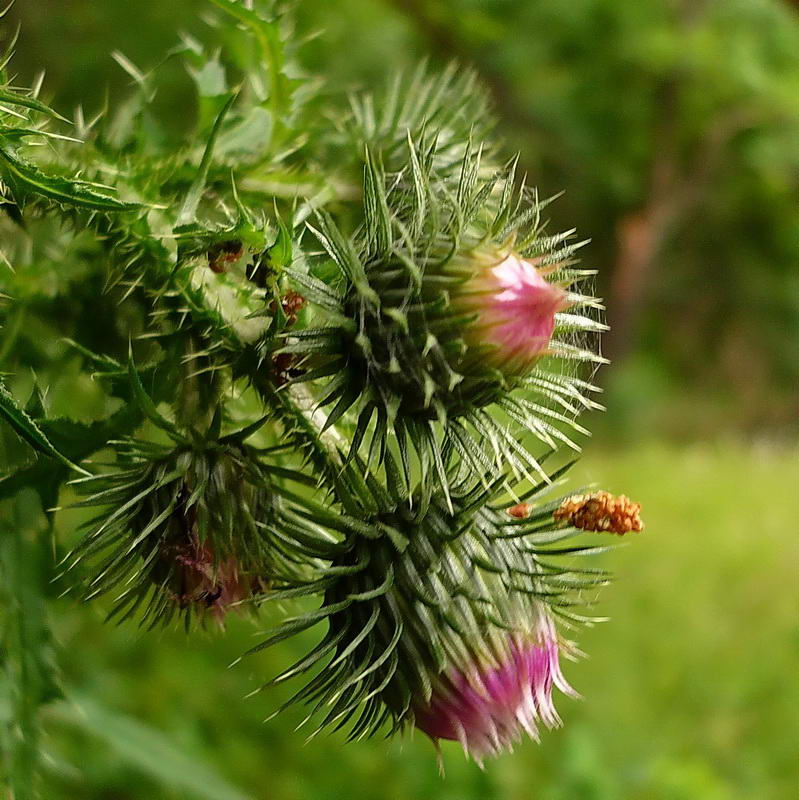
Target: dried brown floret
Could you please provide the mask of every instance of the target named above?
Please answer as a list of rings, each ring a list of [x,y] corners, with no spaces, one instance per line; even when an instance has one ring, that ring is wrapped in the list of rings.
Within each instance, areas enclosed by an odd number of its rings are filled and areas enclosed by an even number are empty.
[[[209,266],[214,273],[219,274],[226,273],[228,265],[236,262],[241,256],[243,252],[242,242],[235,240],[229,240],[216,243],[210,247],[207,254]]]
[[[289,289],[280,299],[281,308],[286,317],[286,325],[291,326],[296,323],[300,311],[304,308],[306,301],[304,297],[296,291]],[[270,308],[271,313],[275,313],[277,307],[275,299],[271,301]]]
[[[603,490],[589,494],[577,495],[565,500],[553,514],[554,520],[571,525],[581,530],[612,533],[622,535],[631,532],[640,532],[644,526],[639,514],[641,505],[633,502],[624,495],[617,497]]]
[[[530,504],[522,502],[513,506],[507,510],[508,515],[517,519],[524,519],[530,516],[532,506]]]

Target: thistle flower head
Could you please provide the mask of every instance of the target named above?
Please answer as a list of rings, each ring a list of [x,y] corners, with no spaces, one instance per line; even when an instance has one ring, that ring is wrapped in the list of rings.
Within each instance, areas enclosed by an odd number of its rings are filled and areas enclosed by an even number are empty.
[[[271,583],[288,575],[296,577],[301,567],[298,560],[285,557],[275,538],[280,505],[268,467],[247,446],[232,440],[211,440],[167,446],[132,439],[119,443],[118,461],[113,470],[82,481],[79,485],[86,497],[79,505],[102,507],[98,515],[87,523],[82,540],[69,556],[71,569],[84,559],[92,562],[92,577],[85,589],[87,599],[113,591],[117,600],[112,613],[126,616],[140,609],[143,622],[169,621],[177,614],[222,617],[229,608],[258,593]]]
[[[555,327],[555,315],[569,306],[568,295],[562,287],[547,281],[539,259],[525,259],[511,253],[495,264],[480,256],[475,257],[476,272],[456,298],[456,304],[477,313],[476,321],[467,329],[470,342],[479,345],[487,344],[494,347],[486,353],[489,363],[506,373],[521,376],[527,373],[548,350]]]
[[[511,748],[525,733],[538,741],[538,723],[551,728],[561,723],[552,698],[553,686],[572,696],[577,695],[563,677],[559,664],[559,643],[554,624],[542,604],[527,633],[509,636],[505,649],[494,663],[471,665],[467,668],[454,668],[437,679],[430,701],[414,709],[414,725],[435,740],[444,739],[460,741],[465,753],[479,762],[485,757]]]
[[[575,694],[560,672],[559,655],[574,653],[572,644],[560,638],[554,622],[558,616],[570,623],[582,619],[568,610],[580,589],[608,582],[605,573],[551,562],[565,551],[562,546],[548,547],[580,532],[565,531],[552,520],[552,506],[538,499],[550,486],[541,483],[524,496],[530,511],[523,519],[510,515],[505,503],[491,504],[494,489],[459,485],[452,495],[453,513],[440,495],[403,501],[383,499],[383,508],[357,519],[344,515],[330,522],[348,531],[329,567],[320,571],[316,584],[323,593],[321,607],[284,623],[261,647],[325,620],[329,628],[317,647],[272,681],[279,682],[325,664],[289,702],[307,701],[320,719],[319,728],[351,725],[350,738],[366,737],[388,723],[393,731],[412,725],[434,738],[459,740],[468,755],[479,761],[512,746],[525,732],[537,739],[539,726],[551,727],[559,723],[552,696],[554,687],[567,694]],[[285,597],[313,593],[312,584],[286,590]]]

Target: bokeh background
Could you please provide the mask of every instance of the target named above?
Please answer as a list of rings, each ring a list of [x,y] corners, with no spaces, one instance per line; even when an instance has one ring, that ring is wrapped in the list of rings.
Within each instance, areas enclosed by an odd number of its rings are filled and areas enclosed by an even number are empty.
[[[591,657],[566,666],[567,677],[587,699],[559,703],[565,726],[481,769],[464,761],[456,746],[444,746],[446,780],[440,779],[433,747],[422,737],[345,745],[337,735],[305,743],[300,711],[263,723],[286,691],[243,697],[292,658],[299,641],[227,669],[259,632],[246,620],[232,619],[224,632],[150,634],[102,625],[100,612],[65,599],[52,602],[53,650],[67,695],[44,710],[47,800],[345,800],[432,798],[443,800],[761,800],[793,799],[799,795],[799,535],[795,506],[799,468],[799,2],[772,0],[301,0],[297,32],[306,69],[324,76],[331,94],[381,84],[390,73],[425,58],[440,66],[454,60],[477,67],[489,90],[508,152],[520,151],[523,168],[544,195],[566,192],[550,209],[553,228],[574,228],[592,242],[582,251],[585,264],[596,268],[613,329],[603,346],[615,365],[599,375],[609,411],[587,423],[595,430],[578,475],[642,502],[647,532],[604,558],[619,580],[603,593],[598,611],[612,620],[583,633],[580,644]],[[204,0],[18,0],[1,27],[6,38],[22,23],[16,66],[22,85],[46,67],[45,92],[66,113],[79,103],[92,110],[125,92],[129,78],[108,55],[118,49],[143,68],[158,63],[184,30],[203,37]],[[179,123],[189,79],[175,68],[162,89],[164,114]]]

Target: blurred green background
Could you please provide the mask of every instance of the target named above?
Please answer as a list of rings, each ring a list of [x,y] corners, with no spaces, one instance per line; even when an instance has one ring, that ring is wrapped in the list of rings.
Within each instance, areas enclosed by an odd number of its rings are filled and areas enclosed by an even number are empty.
[[[247,620],[232,619],[225,630],[190,636],[103,626],[100,612],[65,599],[52,602],[53,651],[70,694],[44,709],[46,768],[42,796],[50,800],[317,800],[349,799],[536,800],[791,798],[799,797],[799,588],[799,539],[793,504],[799,469],[799,3],[771,0],[301,0],[296,36],[310,39],[301,52],[308,72],[323,74],[332,94],[381,83],[395,70],[428,56],[435,65],[455,59],[476,66],[490,91],[509,154],[520,149],[524,168],[543,195],[566,192],[550,209],[554,228],[572,228],[593,241],[582,251],[585,264],[597,268],[613,331],[604,344],[615,365],[600,375],[609,411],[587,423],[596,430],[578,475],[642,502],[648,531],[604,558],[619,580],[603,592],[597,610],[613,619],[579,635],[589,658],[566,666],[567,677],[586,699],[558,703],[566,725],[481,770],[463,760],[456,746],[444,746],[447,780],[440,780],[433,747],[421,736],[390,744],[380,740],[344,746],[342,737],[321,738],[305,746],[299,711],[262,724],[289,689],[242,698],[291,659],[300,641],[226,669],[259,633]],[[117,49],[144,68],[158,62],[184,29],[203,37],[203,0],[134,3],[117,0],[18,0],[2,30],[23,25],[16,62],[22,85],[46,67],[45,92],[63,112],[82,102],[90,110],[124,93],[129,78],[108,56]],[[175,67],[162,90],[163,112],[179,122],[189,80]],[[70,516],[59,516],[59,533],[70,536]]]

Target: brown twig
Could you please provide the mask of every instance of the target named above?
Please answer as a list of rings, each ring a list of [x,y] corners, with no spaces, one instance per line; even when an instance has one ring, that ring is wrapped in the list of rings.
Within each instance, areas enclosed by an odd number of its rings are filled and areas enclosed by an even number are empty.
[[[617,256],[612,275],[609,301],[611,333],[605,340],[605,354],[613,360],[623,357],[629,348],[640,312],[646,301],[646,287],[652,283],[652,277],[667,241],[702,203],[712,186],[728,145],[737,134],[758,123],[758,116],[747,108],[735,108],[716,121],[696,148],[693,156],[682,165],[673,145],[673,131],[661,131],[650,173],[650,186],[646,201],[641,207],[621,217],[616,226]],[[673,109],[667,109],[667,116],[673,120]]]

